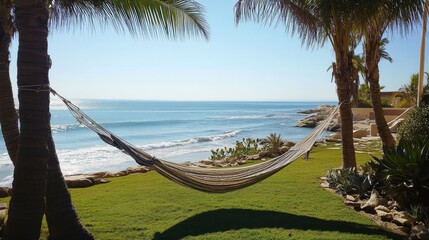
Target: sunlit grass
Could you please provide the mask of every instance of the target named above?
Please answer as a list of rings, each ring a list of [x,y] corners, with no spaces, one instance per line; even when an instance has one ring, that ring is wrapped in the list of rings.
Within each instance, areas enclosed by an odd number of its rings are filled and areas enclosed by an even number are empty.
[[[379,227],[365,217],[344,206],[339,197],[321,188],[319,177],[325,175],[327,169],[341,166],[341,150],[330,150],[325,147],[315,147],[312,152],[309,160],[300,159],[275,175],[255,185],[242,190],[224,194],[211,194],[199,192],[173,183],[154,172],[123,177],[112,178],[110,183],[83,189],[71,189],[73,200],[82,220],[97,239],[246,239],[386,239],[397,238],[392,233]],[[366,154],[357,154],[359,164],[369,160],[370,156]],[[44,231],[46,236],[46,225]]]

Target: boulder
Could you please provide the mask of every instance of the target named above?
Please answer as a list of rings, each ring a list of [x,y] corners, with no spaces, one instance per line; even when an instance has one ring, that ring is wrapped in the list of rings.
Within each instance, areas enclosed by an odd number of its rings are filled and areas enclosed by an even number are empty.
[[[410,236],[411,239],[422,239],[428,240],[429,238],[429,229],[422,223],[420,223],[416,225],[411,229]]]
[[[376,213],[382,220],[387,221],[391,221],[393,220],[393,216],[394,214],[386,207],[382,205],[380,205],[376,207],[373,209],[377,212]]]
[[[151,170],[147,167],[143,166],[138,166],[134,167],[130,167],[125,170],[129,173],[127,174],[141,173],[145,173]]]
[[[265,151],[261,151],[259,154],[259,158],[273,158],[278,156],[282,154],[282,152],[278,149],[269,149]]]
[[[358,138],[367,137],[369,135],[369,131],[367,130],[361,129],[357,129],[359,130],[354,130],[353,132],[353,136],[354,138]]]
[[[83,175],[76,175],[74,176],[66,176],[65,179],[66,183],[69,188],[82,188],[92,186],[94,185],[94,182],[91,176]]]
[[[112,173],[104,171],[103,172],[99,172],[91,174],[94,178],[100,178],[107,177],[112,174]]]
[[[416,219],[411,216],[405,212],[403,211],[398,212],[394,211],[393,213],[393,217],[392,222],[398,225],[404,226],[407,227],[411,227],[416,223]]]
[[[327,182],[323,182],[319,185],[324,188],[329,188],[329,183]]]
[[[366,211],[371,210],[372,210],[379,205],[379,194],[377,190],[373,189],[371,193],[371,195],[368,201],[363,203],[362,202],[361,209]]]
[[[314,128],[315,128],[317,124],[317,120],[314,118],[308,118],[306,119],[301,120],[294,126],[297,127]]]
[[[333,139],[341,139],[342,137],[341,138],[341,133],[340,132],[336,132],[329,135],[329,137]]]
[[[412,222],[405,218],[397,217],[394,216],[392,222],[398,225],[403,226],[411,227],[412,226]]]
[[[333,121],[328,127],[327,130],[333,132],[335,132],[340,131],[341,127],[341,125],[338,121],[334,120]]]
[[[205,165],[213,165],[214,161],[212,160],[202,160],[198,162]]]
[[[212,168],[213,166],[214,165],[209,165],[201,163],[199,163],[198,162],[197,167],[204,168]]]
[[[103,178],[98,178],[94,179],[94,184],[100,184],[109,183],[110,181],[110,180]]]
[[[399,206],[396,201],[391,201],[393,200],[387,202],[388,209],[389,208],[391,210],[395,210],[399,209]]]
[[[351,195],[346,195],[345,199],[346,197],[346,200],[354,202],[358,201],[357,200],[357,199]]]
[[[289,151],[290,147],[288,146],[284,146],[284,145],[280,148],[280,152],[284,153],[288,151]]]
[[[345,204],[354,208],[355,208],[359,209],[361,204],[362,203],[346,200],[344,202]]]
[[[391,210],[385,206],[384,205],[380,205],[376,207],[373,209],[385,212],[391,212]]]
[[[116,177],[120,177],[128,175],[130,173],[126,170],[124,170],[114,173],[115,178]]]
[[[336,106],[330,105],[320,105],[312,109],[301,111],[300,111],[297,113],[304,114],[308,114],[321,113],[328,113],[332,111],[332,109]]]
[[[297,113],[306,114],[311,114],[311,115],[304,118],[299,121],[296,125],[296,127],[303,127],[314,128],[319,122],[324,120],[331,112],[334,107],[332,106],[326,105],[322,105],[312,109],[308,110],[299,112]]]
[[[283,146],[286,146],[290,148],[291,147],[295,145],[295,143],[290,141],[284,141],[283,144]]]
[[[259,154],[255,154],[253,155],[247,155],[245,159],[248,160],[259,160],[260,158]]]
[[[239,165],[242,165],[247,163],[247,161],[243,159],[242,160],[238,160],[236,163]]]

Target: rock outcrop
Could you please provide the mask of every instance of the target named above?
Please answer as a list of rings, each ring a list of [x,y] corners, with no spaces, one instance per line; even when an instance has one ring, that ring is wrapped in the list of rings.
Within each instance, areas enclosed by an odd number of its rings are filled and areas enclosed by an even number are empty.
[[[75,175],[65,176],[66,185],[70,188],[80,188],[89,187],[97,184],[101,184],[111,182],[107,178],[124,176],[132,174],[141,173],[145,173],[151,170],[150,168],[142,166],[135,167],[130,167],[124,170],[117,172],[99,172],[91,174],[79,175]]]
[[[297,112],[301,114],[305,114],[310,115],[300,120],[295,126],[298,127],[303,127],[312,128],[316,127],[318,123],[324,120],[331,112],[335,106],[327,105],[321,105],[317,107],[316,108],[299,112]],[[329,125],[328,130],[334,132],[339,130],[340,129],[340,125],[336,119],[334,119],[332,123]]]

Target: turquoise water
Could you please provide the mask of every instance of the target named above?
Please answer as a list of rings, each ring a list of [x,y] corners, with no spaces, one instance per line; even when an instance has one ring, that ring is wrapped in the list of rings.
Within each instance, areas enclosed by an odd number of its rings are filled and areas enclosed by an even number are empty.
[[[335,104],[324,102],[187,102],[153,101],[107,100],[74,100],[73,102],[97,122],[117,135],[157,157],[170,160],[175,162],[198,161],[209,157],[211,149],[233,145],[238,140],[249,137],[256,138],[262,138],[272,133],[280,133],[285,140],[298,141],[312,129],[298,128],[294,127],[295,123],[304,116],[297,111],[309,109],[322,104]],[[137,165],[131,158],[112,147],[105,144],[91,131],[87,128],[78,124],[66,108],[60,101],[53,97],[51,101],[51,111],[52,117],[51,124],[59,158],[64,174],[88,173],[99,171],[117,171],[128,167]],[[11,185],[13,169],[6,152],[4,142],[0,140],[0,185]]]

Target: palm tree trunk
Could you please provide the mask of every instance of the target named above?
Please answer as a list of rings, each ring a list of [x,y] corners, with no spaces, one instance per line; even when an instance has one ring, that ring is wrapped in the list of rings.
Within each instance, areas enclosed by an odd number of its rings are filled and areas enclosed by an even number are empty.
[[[46,199],[46,215],[49,231],[49,239],[68,240],[68,239],[72,240],[76,239],[83,240],[95,239],[92,235],[80,222],[75,208],[72,203],[70,194],[61,171],[58,159],[56,154],[55,147],[52,136],[50,136],[48,144],[49,154]]]
[[[20,0],[16,0],[15,22],[19,32],[18,67],[18,86],[20,90],[18,95],[20,106],[19,110],[21,131],[14,174],[13,188],[14,192],[10,202],[7,225],[5,231],[5,239],[39,239],[41,223],[45,208],[45,199],[48,152],[47,144],[49,137],[49,91],[34,91],[27,87],[36,85],[49,85],[48,75],[49,67],[47,51],[47,43],[48,29],[47,25],[48,13],[44,2]]]
[[[13,31],[12,23],[10,17],[10,8],[0,9],[0,81],[0,121],[3,137],[10,157],[13,163],[15,163],[18,146],[19,135],[18,118],[14,103],[9,70],[9,48],[11,40],[11,35]]]
[[[375,118],[376,123],[379,135],[382,141],[383,145],[394,148],[397,143],[393,137],[385,119],[383,110],[381,102],[381,98],[379,80],[379,69],[378,64],[380,60],[379,52],[381,37],[372,38],[368,35],[365,40],[365,54],[366,68],[365,74],[370,86],[370,92]]]
[[[353,138],[353,115],[351,109],[350,97],[351,95],[352,73],[351,71],[352,67],[349,63],[348,51],[347,48],[344,49],[338,48],[341,49],[336,52],[336,70],[335,68],[334,73],[337,89],[337,93],[340,104],[341,133],[342,141],[342,149],[343,163],[342,168],[345,169],[352,168],[356,168],[356,162],[354,145]]]
[[[420,52],[419,73],[419,77],[417,93],[417,106],[420,106],[420,104],[423,92],[424,85],[423,81],[424,75],[425,55],[426,35],[427,29],[427,25],[428,5],[428,0],[425,0],[424,5],[424,7],[422,19],[422,34],[420,48]]]
[[[357,69],[353,67],[352,70],[353,70],[352,75],[352,80],[353,78],[352,85],[352,93],[353,99],[351,107],[353,108],[357,108],[359,105],[359,73]]]

